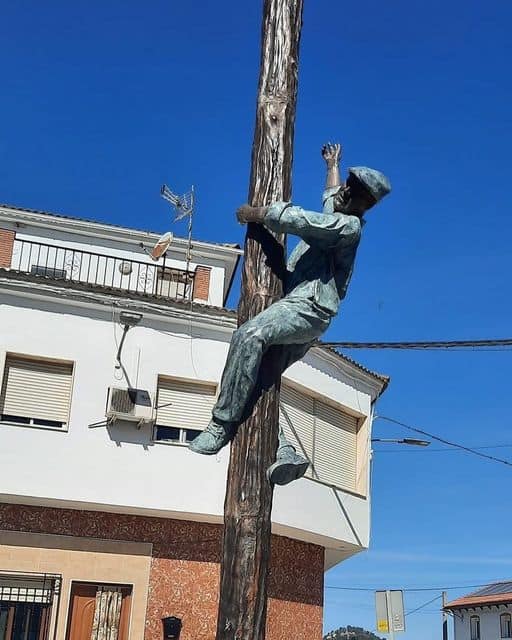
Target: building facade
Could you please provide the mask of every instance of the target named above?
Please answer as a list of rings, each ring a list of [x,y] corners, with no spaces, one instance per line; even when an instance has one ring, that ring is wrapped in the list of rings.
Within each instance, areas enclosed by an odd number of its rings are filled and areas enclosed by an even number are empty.
[[[158,238],[157,234],[2,205],[0,219],[0,640],[88,640],[92,637],[125,640],[156,640],[163,637],[163,618],[181,627],[181,640],[207,640],[215,636],[224,498],[229,447],[209,458],[191,453],[186,445],[208,422],[237,316],[225,304],[241,252],[236,246],[194,241],[189,255],[187,241],[176,238],[156,263],[146,253]],[[324,571],[368,546],[370,526],[370,441],[373,404],[386,387],[387,379],[326,348],[318,345],[284,374],[280,417],[288,437],[313,463],[305,478],[275,490],[267,637],[272,640],[288,639],[291,626],[295,640],[321,639]]]
[[[443,609],[452,614],[454,623],[454,640],[492,640],[512,638],[512,582],[498,582],[448,603]]]

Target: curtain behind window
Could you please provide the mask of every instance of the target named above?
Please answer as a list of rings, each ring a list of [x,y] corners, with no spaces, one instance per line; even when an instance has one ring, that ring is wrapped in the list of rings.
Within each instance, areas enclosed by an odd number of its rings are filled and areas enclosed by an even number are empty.
[[[122,594],[120,588],[104,586],[106,587],[99,587],[96,596],[94,616],[91,634],[91,640],[117,640],[118,638],[122,599]]]

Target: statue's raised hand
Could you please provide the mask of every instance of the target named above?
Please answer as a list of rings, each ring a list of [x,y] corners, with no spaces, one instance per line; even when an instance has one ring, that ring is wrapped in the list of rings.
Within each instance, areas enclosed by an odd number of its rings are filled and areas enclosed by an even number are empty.
[[[329,142],[324,144],[322,148],[322,155],[328,167],[338,166],[341,158],[342,152],[342,146],[338,143],[333,144]]]

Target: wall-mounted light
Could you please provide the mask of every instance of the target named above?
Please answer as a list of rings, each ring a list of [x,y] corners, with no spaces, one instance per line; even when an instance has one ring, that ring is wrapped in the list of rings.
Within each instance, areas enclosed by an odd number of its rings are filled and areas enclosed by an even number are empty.
[[[134,312],[120,311],[120,323],[128,327],[132,327],[136,325],[142,320],[143,314]]]
[[[127,376],[121,361],[121,356],[122,350],[127,333],[130,328],[135,326],[143,319],[143,314],[135,312],[121,311],[119,316],[121,324],[124,325],[122,337],[118,347],[118,351],[116,357],[117,363],[116,367],[122,369],[126,378]],[[131,386],[130,382],[128,386]]]
[[[179,638],[182,626],[182,619],[173,616],[162,618],[163,630],[163,634],[164,640],[171,640]]]
[[[118,268],[119,271],[123,276],[131,274],[133,269],[132,264],[131,262],[127,261],[123,261],[119,263]]]

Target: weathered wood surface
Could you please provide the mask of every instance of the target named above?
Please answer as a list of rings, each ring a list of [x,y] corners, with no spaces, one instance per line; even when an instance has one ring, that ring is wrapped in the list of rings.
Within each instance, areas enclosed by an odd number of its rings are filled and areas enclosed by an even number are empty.
[[[280,378],[280,349],[273,349],[267,353],[262,363],[259,390],[261,394],[253,409],[252,414],[240,428],[232,444],[225,503],[223,551],[218,622],[216,640],[265,640],[267,599],[267,581],[270,551],[272,498],[273,490],[265,475],[275,456],[278,432],[278,405]],[[303,0],[265,0],[263,14],[261,64],[249,196],[249,203],[255,206],[267,205],[275,201],[290,199],[294,128],[298,78],[298,56],[302,18]],[[241,296],[238,313],[239,325],[258,313],[282,296],[282,278],[284,263],[284,238],[275,236],[259,225],[250,224],[247,231]]]

